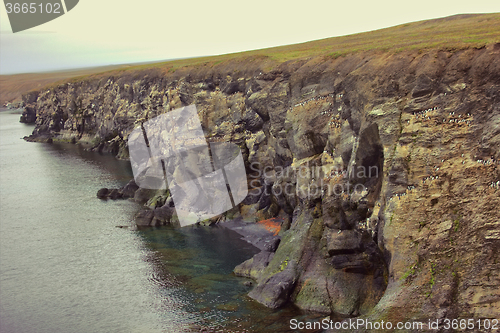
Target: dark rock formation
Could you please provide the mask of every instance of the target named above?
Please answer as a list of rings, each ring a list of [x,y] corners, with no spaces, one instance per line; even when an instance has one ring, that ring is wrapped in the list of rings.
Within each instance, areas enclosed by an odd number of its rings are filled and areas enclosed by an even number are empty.
[[[274,254],[273,252],[266,251],[262,251],[250,259],[235,267],[234,273],[239,276],[251,278],[257,280],[261,273],[268,265],[272,258]]]
[[[97,193],[97,197],[101,199],[106,199],[109,193],[110,192],[108,188],[101,188]]]
[[[141,204],[145,204],[154,194],[156,191],[148,189],[140,188],[138,188],[135,192],[133,197],[134,201],[135,201]]]
[[[132,198],[135,196],[135,192],[139,189],[139,186],[134,182],[136,181],[132,180],[130,182],[121,189],[118,191],[120,192],[122,197],[125,198]]]
[[[257,300],[263,304],[271,308],[279,308],[288,302],[291,294],[295,286],[297,277],[296,268],[297,270],[296,264],[292,261],[290,261],[283,270],[271,276],[263,282],[258,284],[249,294],[249,296]]]
[[[25,107],[22,114],[20,118],[20,122],[23,123],[35,123],[36,119],[36,112],[34,108],[30,107]]]
[[[135,217],[136,224],[139,226],[151,226],[154,216],[154,212],[151,210],[144,209],[144,210],[139,211]]]
[[[119,189],[113,189],[109,192],[108,197],[113,200],[114,200],[122,198],[122,194]]]
[[[162,207],[156,208],[154,210],[154,216],[157,221],[158,222],[154,223],[160,225],[170,223],[173,215],[175,214],[175,210],[172,204],[172,207],[171,205],[171,201],[165,203]]]
[[[120,199],[135,198],[136,192],[138,192],[139,188],[133,179],[123,187],[119,189],[115,189],[101,188],[97,193],[97,197],[101,199],[106,199],[108,198],[114,200]],[[145,203],[149,198],[151,192],[148,190],[141,189],[142,191],[136,196],[141,203]]]
[[[265,250],[271,252],[275,252],[277,249],[280,243],[281,239],[278,237],[274,239],[267,244],[266,243]]]

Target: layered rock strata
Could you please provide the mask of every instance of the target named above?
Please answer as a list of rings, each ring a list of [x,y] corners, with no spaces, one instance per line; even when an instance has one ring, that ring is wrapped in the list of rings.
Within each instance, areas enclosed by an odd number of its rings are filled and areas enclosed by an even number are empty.
[[[106,74],[61,85],[25,96],[26,112],[24,119],[34,120],[36,126],[29,140],[87,142],[93,149],[112,152],[120,158],[128,158],[127,139],[133,128],[158,115],[180,107],[195,104],[208,141],[228,141],[236,143],[243,153],[248,175],[249,195],[238,207],[219,219],[263,220],[278,216],[284,220],[279,234],[281,241],[235,269],[236,274],[253,277],[257,283],[249,296],[270,307],[279,307],[291,302],[305,310],[395,321],[435,318],[497,318],[500,308],[500,185],[500,44],[479,49],[376,54],[362,53],[335,59],[318,57],[269,66],[265,59],[229,60],[213,67],[202,65],[165,72],[159,69]],[[139,195],[151,210],[142,217],[146,224],[161,224],[174,219],[168,191]]]

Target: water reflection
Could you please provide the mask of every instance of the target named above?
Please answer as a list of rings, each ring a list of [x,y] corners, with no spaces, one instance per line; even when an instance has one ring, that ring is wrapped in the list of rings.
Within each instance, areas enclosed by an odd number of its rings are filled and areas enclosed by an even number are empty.
[[[91,332],[191,332],[189,325],[200,320],[196,314],[183,309],[186,302],[182,295],[152,282],[150,278],[158,270],[155,264],[143,260],[151,251],[144,246],[143,239],[132,230],[116,228],[117,225],[133,225],[133,217],[138,207],[129,201],[98,201],[95,195],[98,188],[104,186],[117,186],[125,179],[126,171],[115,176],[110,169],[121,163],[110,156],[94,154],[89,157],[76,146],[63,146],[23,142],[21,138],[29,133],[32,128],[19,123],[19,116],[0,113],[0,200],[2,212],[0,222],[0,332],[46,333]],[[64,153],[65,148],[74,153]]]
[[[111,154],[106,154],[90,151],[81,145],[71,144],[53,143],[55,144],[41,144],[43,150],[52,155],[56,154],[63,159],[68,154],[79,157],[81,161],[97,166],[104,171],[104,174],[112,175],[113,179],[124,185],[131,179],[133,178],[133,173],[129,160],[119,160],[111,156]]]
[[[170,297],[174,294],[184,301],[183,308],[190,313],[196,313],[202,319],[190,326],[193,331],[249,332],[289,332],[289,320],[293,318],[301,318],[309,320],[318,319],[322,316],[311,314],[304,314],[292,306],[278,310],[271,310],[254,301],[246,296],[251,287],[244,283],[249,280],[235,276],[231,273],[235,266],[257,253],[258,249],[240,239],[239,235],[225,228],[213,227],[190,226],[182,228],[165,227],[142,229],[138,233],[150,251],[144,259],[153,264],[156,270],[149,280],[162,288],[164,294]]]
[[[170,227],[133,230],[133,217],[139,207],[129,200],[103,201],[96,199],[96,191],[101,187],[119,187],[133,177],[127,161],[118,161],[111,156],[86,151],[77,145],[25,143],[21,138],[31,133],[32,127],[19,123],[19,115],[0,113],[0,200],[2,211],[0,222],[0,332],[46,333],[71,332],[190,332],[219,330],[223,332],[288,332],[290,318],[312,318],[316,315],[304,315],[292,307],[276,311],[268,309],[245,296],[251,287],[242,284],[246,279],[235,277],[232,273],[233,267],[254,255],[257,250],[231,231],[215,227],[186,227],[178,230]],[[120,224],[130,228],[117,228]]]

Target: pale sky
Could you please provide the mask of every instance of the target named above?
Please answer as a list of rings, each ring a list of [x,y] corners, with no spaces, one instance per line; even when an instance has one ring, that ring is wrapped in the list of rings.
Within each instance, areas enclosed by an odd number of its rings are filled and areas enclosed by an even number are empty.
[[[109,0],[80,0],[77,6],[59,18],[34,28],[13,34],[10,26],[5,7],[0,5],[0,74],[34,72],[115,64],[152,61],[221,54],[296,43],[378,29],[405,23],[466,13],[485,13],[500,12],[500,0],[426,0],[407,2],[393,0],[375,1],[323,1],[319,0],[287,1],[260,0],[240,1],[217,0],[207,1],[188,0],[176,1],[154,0],[129,1]]]

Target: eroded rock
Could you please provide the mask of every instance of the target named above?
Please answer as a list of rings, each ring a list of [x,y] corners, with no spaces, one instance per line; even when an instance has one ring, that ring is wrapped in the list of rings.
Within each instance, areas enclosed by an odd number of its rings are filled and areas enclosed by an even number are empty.
[[[374,321],[381,318],[411,319],[450,315],[457,317],[494,317],[500,307],[498,293],[500,289],[498,257],[499,181],[499,106],[498,101],[500,48],[491,45],[481,49],[414,52],[378,55],[359,53],[335,59],[314,59],[285,62],[270,70],[254,61],[237,74],[223,68],[242,68],[241,63],[225,63],[210,69],[181,68],[174,73],[152,70],[121,76],[103,76],[32,93],[26,96],[26,114],[36,114],[35,129],[30,140],[75,140],[126,158],[126,140],[134,127],[148,119],[190,103],[195,103],[208,141],[236,141],[244,157],[251,195],[227,216],[238,216],[247,221],[286,215],[279,233],[281,241],[277,248],[270,248],[238,267],[241,274],[257,280],[251,297],[271,307],[279,307],[291,301],[304,310],[368,317]],[[138,224],[158,226],[176,219],[173,207],[166,198],[150,201],[157,193],[147,193],[132,182],[119,191],[123,197],[149,203],[151,210],[139,214]],[[272,170],[270,178],[264,175],[264,170]]]

